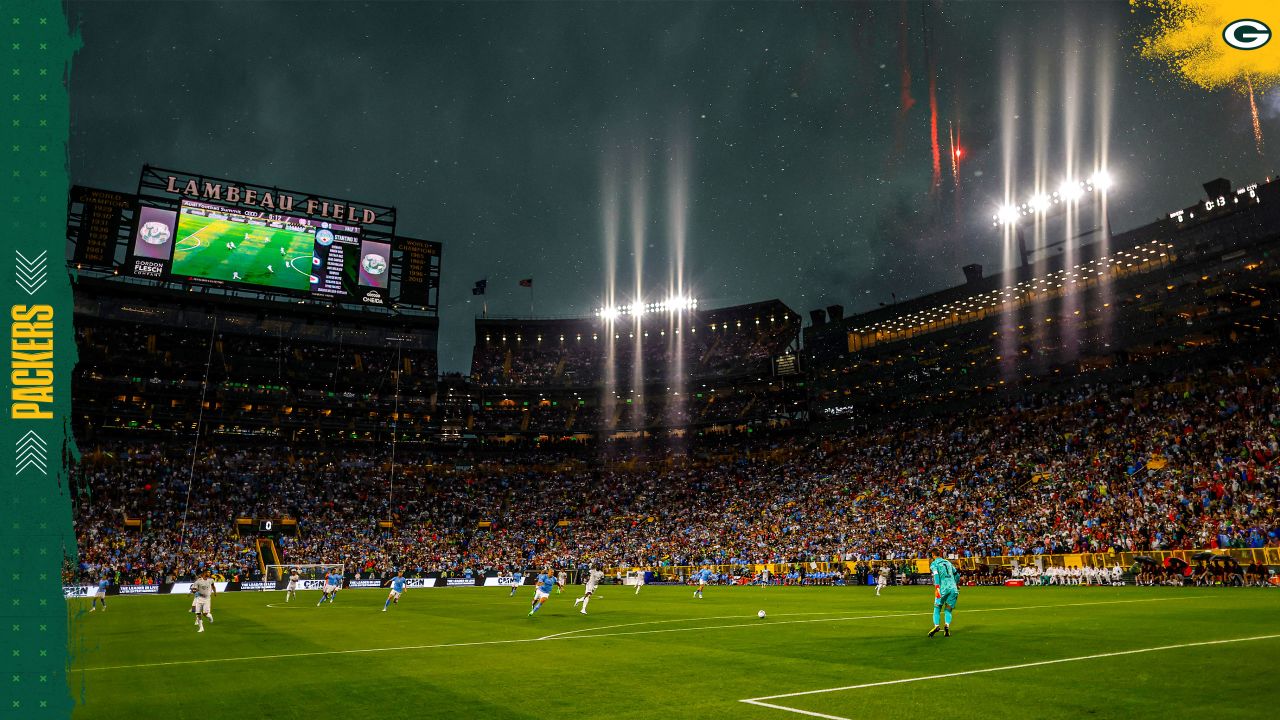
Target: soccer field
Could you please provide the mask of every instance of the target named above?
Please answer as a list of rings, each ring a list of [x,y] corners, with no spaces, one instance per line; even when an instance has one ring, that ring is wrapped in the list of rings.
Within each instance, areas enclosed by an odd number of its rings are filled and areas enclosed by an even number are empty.
[[[180,275],[254,284],[300,291],[309,290],[315,239],[311,233],[252,225],[183,213],[180,217],[172,264],[172,273]],[[234,243],[235,247],[229,248],[227,243]]]
[[[88,599],[68,600],[72,621],[72,694],[88,703],[77,708],[76,718],[403,717],[569,718],[913,718],[1254,718],[1272,715],[1269,695],[1280,660],[1280,592],[1269,589],[1179,588],[963,588],[951,636],[930,638],[932,587],[894,587],[878,598],[871,587],[709,587],[702,601],[684,587],[602,587],[584,617],[571,606],[581,586],[554,595],[533,618],[526,616],[533,589],[525,585],[513,599],[506,588],[409,589],[398,605],[381,613],[385,590],[343,590],[334,603],[317,608],[318,590],[285,604],[283,592],[217,595],[206,633],[196,634],[187,596],[112,597],[108,612],[87,614]]]

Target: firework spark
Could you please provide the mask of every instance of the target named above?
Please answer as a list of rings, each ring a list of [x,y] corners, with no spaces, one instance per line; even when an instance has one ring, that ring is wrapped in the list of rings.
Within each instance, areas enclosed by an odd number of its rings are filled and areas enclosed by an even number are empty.
[[[1261,127],[1252,80],[1246,76],[1252,120],[1252,125],[1256,150],[1259,156],[1263,156],[1263,139]]]

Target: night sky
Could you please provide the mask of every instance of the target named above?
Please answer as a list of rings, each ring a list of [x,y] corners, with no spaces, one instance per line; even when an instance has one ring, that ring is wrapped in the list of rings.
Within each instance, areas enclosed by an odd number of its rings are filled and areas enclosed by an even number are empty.
[[[72,125],[70,164],[73,183],[132,191],[143,163],[395,206],[401,233],[443,242],[440,369],[467,370],[478,303],[469,290],[474,281],[488,277],[490,314],[528,314],[530,297],[517,281],[532,276],[537,315],[590,314],[614,277],[623,303],[634,288],[636,234],[641,235],[643,286],[664,295],[674,266],[676,228],[684,228],[683,282],[704,308],[778,297],[799,312],[837,302],[853,312],[959,283],[968,261],[999,269],[1003,251],[990,219],[1009,182],[1024,197],[1037,174],[1056,187],[1069,159],[1088,169],[1105,153],[1117,185],[1110,200],[1113,227],[1127,230],[1200,198],[1200,183],[1223,174],[1242,185],[1275,173],[1280,145],[1280,90],[1261,98],[1265,158],[1254,147],[1247,98],[1185,87],[1133,50],[1148,19],[1123,3],[623,3],[224,4],[71,2],[68,9],[84,40],[70,75]],[[940,183],[933,189],[929,91],[934,77],[941,159]],[[604,207],[619,208],[615,260],[606,259]],[[948,127],[958,128],[962,152],[958,184],[949,160]],[[683,213],[670,211],[682,188],[688,201]],[[904,79],[913,105],[903,111]]]

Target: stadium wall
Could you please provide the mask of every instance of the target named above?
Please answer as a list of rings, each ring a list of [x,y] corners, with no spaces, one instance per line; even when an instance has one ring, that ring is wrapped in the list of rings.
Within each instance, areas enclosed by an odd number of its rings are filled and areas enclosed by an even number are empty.
[[[1243,565],[1255,563],[1268,567],[1280,565],[1280,547],[1262,548],[1196,549],[1164,551],[1145,551],[1114,553],[1090,553],[971,557],[951,558],[954,565],[961,571],[973,571],[983,568],[1009,568],[1015,563],[1020,566],[1041,564],[1045,567],[1112,567],[1118,563],[1126,569],[1134,565],[1137,557],[1149,557],[1158,564],[1169,558],[1178,558],[1194,565],[1198,561],[1191,559],[1198,553],[1210,553],[1221,556],[1229,555]],[[802,566],[807,570],[815,572],[854,572],[858,564],[877,564],[909,565],[918,573],[928,573],[930,558],[898,558],[872,559],[868,558],[827,562],[716,564],[702,565],[610,567],[605,569],[607,575],[639,570],[648,571],[660,576],[687,575],[704,568],[720,574],[741,573],[745,570],[755,575],[766,569],[772,574],[784,574]]]
[[[418,578],[406,578],[405,587],[410,588],[483,587],[508,587],[516,583],[511,575],[465,578],[424,577]],[[110,596],[133,595],[185,595],[190,593],[191,582],[183,582],[137,585],[110,585],[105,593]],[[218,593],[231,592],[266,592],[287,590],[288,580],[274,581],[215,582],[215,588]],[[347,578],[344,582],[344,588],[353,589],[383,587],[391,578]],[[97,585],[63,585],[65,598],[92,598],[97,591]],[[298,581],[298,590],[305,591],[321,590],[324,580],[303,579]],[[525,576],[519,584],[530,584],[533,578]]]

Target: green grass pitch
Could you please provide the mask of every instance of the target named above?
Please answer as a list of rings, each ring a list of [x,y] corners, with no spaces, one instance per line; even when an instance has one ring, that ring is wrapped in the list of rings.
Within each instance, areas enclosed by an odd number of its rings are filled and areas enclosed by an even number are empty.
[[[70,600],[73,662],[69,676],[79,718],[238,718],[395,717],[753,719],[848,718],[1253,718],[1271,716],[1274,673],[1280,666],[1280,592],[1268,589],[1180,588],[962,588],[951,637],[925,637],[931,626],[932,587],[891,587],[878,599],[871,588],[710,587],[701,601],[684,587],[602,587],[584,617],[571,606],[580,586],[553,596],[534,618],[526,617],[533,590],[526,585],[511,599],[506,588],[411,589],[386,613],[381,612],[385,590],[343,590],[335,602],[317,608],[318,590],[285,604],[283,593],[228,593],[213,599],[214,622],[197,635],[185,596],[111,598],[108,611],[87,614],[88,599]]]
[[[309,291],[314,242],[312,233],[264,227],[195,215],[181,214],[171,269],[173,274],[252,284],[297,291]],[[228,242],[236,244],[234,249],[226,247]]]

